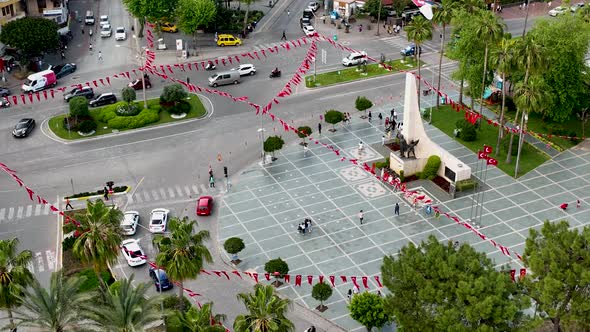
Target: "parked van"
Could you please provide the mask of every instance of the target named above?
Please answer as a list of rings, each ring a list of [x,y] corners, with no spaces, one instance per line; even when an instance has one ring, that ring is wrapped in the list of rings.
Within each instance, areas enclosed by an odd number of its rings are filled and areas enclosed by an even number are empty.
[[[87,11],[86,13],[85,20],[85,24],[88,25],[93,25],[95,24],[95,20],[94,15],[92,11]]]
[[[46,70],[29,75],[26,82],[22,85],[21,89],[25,92],[35,92],[40,91],[47,88],[56,86],[57,82],[56,75],[54,71],[50,70]]]
[[[241,45],[241,40],[238,38],[230,34],[219,34],[217,40],[217,45],[220,46],[233,46],[237,45],[237,46]]]
[[[209,78],[209,85],[215,87],[221,85],[234,84],[238,84],[240,81],[240,75],[239,71],[229,71],[225,72],[222,72],[214,74]]]

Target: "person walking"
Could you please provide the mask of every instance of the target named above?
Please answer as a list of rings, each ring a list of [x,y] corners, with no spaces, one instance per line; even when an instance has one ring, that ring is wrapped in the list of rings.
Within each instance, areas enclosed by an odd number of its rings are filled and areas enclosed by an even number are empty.
[[[66,204],[65,209],[67,210],[68,208],[73,210],[73,208],[70,202],[69,198],[66,198]]]
[[[109,200],[108,195],[108,190],[106,186],[103,189],[103,194],[105,201],[108,201]]]
[[[92,43],[89,43],[89,51],[92,52],[93,51],[93,47]]]
[[[363,210],[360,210],[359,214],[358,212],[358,217],[360,221],[361,226],[363,223],[364,215]]]
[[[281,41],[284,40],[286,41],[287,40],[286,36],[286,32],[284,31],[283,31],[281,39]]]
[[[210,184],[210,188],[215,188],[215,181],[213,176],[210,176],[209,183]]]
[[[99,49],[98,54],[98,60],[101,61],[103,60],[102,55],[102,53]]]
[[[383,135],[382,136],[382,140],[381,138],[382,142],[382,146],[386,145],[385,144],[386,137]]]
[[[61,54],[61,58],[63,61],[66,57],[65,58],[65,53],[62,49]]]
[[[368,113],[368,121],[371,122],[372,118],[372,114],[370,110]]]
[[[398,216],[399,216],[399,204],[396,202],[394,209],[394,214]]]
[[[378,113],[379,124],[381,124],[383,119],[383,117],[381,113]]]
[[[318,123],[318,132],[320,136],[321,134],[322,128],[322,124],[320,123]]]
[[[352,289],[349,289],[347,293],[347,297],[350,303],[352,297],[353,291],[352,293]]]
[[[581,207],[581,203],[579,199],[578,199],[576,203],[576,207],[579,208]]]
[[[81,34],[84,35],[84,26],[82,26],[81,30]]]

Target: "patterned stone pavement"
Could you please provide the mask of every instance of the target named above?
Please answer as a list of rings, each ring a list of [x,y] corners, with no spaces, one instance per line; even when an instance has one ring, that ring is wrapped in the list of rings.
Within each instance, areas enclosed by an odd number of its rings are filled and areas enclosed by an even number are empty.
[[[256,164],[231,180],[234,184],[230,193],[225,196],[219,212],[219,242],[236,235],[246,242],[246,249],[240,253],[241,262],[240,269],[264,273],[265,261],[279,257],[287,261],[291,275],[304,275],[301,287],[294,286],[294,281],[281,287],[280,293],[310,308],[314,308],[319,304],[311,296],[311,287],[305,280],[307,275],[370,276],[379,274],[383,255],[394,254],[409,241],[417,244],[432,234],[442,241],[450,240],[470,243],[478,250],[487,254],[499,266],[522,267],[520,262],[505,256],[489,243],[445,217],[435,218],[410,207],[402,197],[364,172],[360,167],[341,161],[334,153],[319,145],[311,145],[309,153],[304,157],[301,145],[290,145],[277,153],[278,160],[263,168]],[[561,154],[516,181],[494,167],[488,170],[480,232],[521,254],[529,228],[540,228],[544,220],[568,220],[573,228],[590,224],[589,210],[590,198],[590,149],[574,148]],[[369,162],[381,159],[376,149],[381,143],[383,126],[375,119],[372,123],[355,118],[350,125],[337,127],[336,133],[327,132],[321,137],[321,141],[338,147],[348,157],[358,158],[358,144],[361,140],[366,144],[361,160]],[[334,293],[327,303],[329,309],[321,314],[351,332],[363,328],[348,316],[346,292],[354,286],[337,280]],[[476,155],[435,128],[426,125],[427,133],[437,142],[475,170],[477,159]],[[469,218],[471,207],[471,195],[453,199],[435,201],[443,211],[452,212],[462,218]],[[296,230],[297,225],[308,215],[315,223],[311,234],[301,235]],[[557,207],[563,202],[574,202],[577,198],[583,201],[581,208],[571,207],[566,213]],[[394,106],[400,114],[404,107],[398,103],[384,106],[372,111],[375,116],[379,111],[386,113]],[[393,208],[396,202],[400,203],[401,216],[394,216]],[[364,224],[360,225],[357,215],[361,208],[365,214]],[[375,280],[369,278],[370,291],[377,291]],[[430,197],[437,197],[436,193],[421,189]],[[423,100],[424,107],[429,107],[430,100]]]

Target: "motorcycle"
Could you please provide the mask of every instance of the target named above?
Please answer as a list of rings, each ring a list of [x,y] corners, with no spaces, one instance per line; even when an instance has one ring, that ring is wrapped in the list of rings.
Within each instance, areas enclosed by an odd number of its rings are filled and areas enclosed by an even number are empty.
[[[279,70],[275,71],[273,70],[270,75],[269,77],[272,78],[277,78],[281,76],[281,71]]]
[[[5,97],[0,99],[0,108],[7,108],[11,106],[11,104]]]
[[[216,66],[211,62],[210,62],[206,65],[205,70],[209,71],[217,69],[216,68]]]

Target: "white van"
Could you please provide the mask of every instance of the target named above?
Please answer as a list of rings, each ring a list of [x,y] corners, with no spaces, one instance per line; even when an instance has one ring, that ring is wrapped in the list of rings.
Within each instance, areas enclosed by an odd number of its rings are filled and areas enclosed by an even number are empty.
[[[237,71],[229,71],[225,72],[222,72],[214,74],[209,78],[209,85],[215,87],[221,85],[234,84],[238,84],[240,81],[240,73]]]
[[[85,20],[86,21],[84,21],[86,25],[93,25],[95,24],[95,20],[94,15],[92,11],[87,11],[86,13]]]

